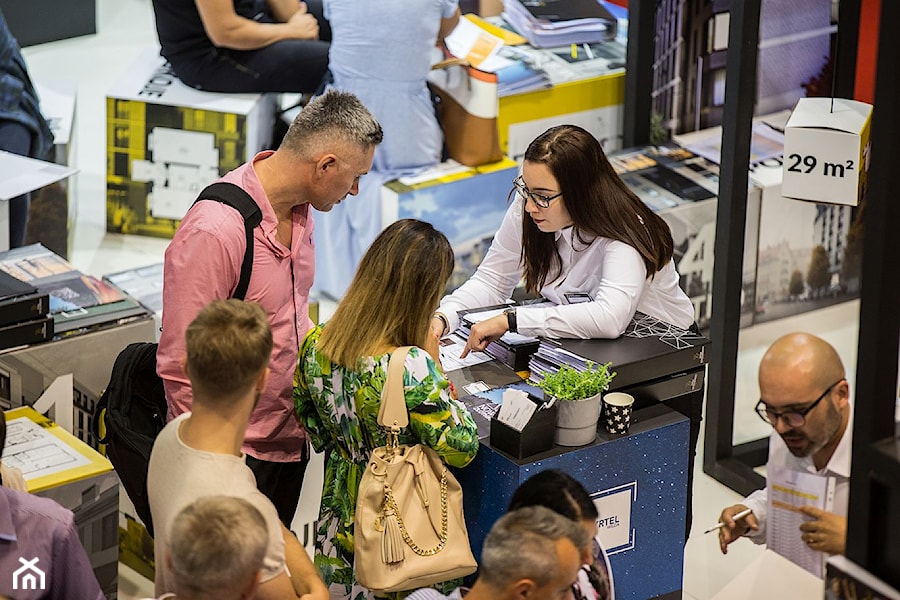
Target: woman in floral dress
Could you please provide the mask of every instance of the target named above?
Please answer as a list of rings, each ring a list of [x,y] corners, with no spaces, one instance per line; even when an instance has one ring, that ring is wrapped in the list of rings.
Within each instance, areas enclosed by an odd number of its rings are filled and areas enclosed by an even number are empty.
[[[309,332],[300,349],[294,385],[294,398],[298,414],[316,451],[326,452],[325,475],[315,543],[315,563],[334,598],[367,599],[375,596],[356,582],[353,571],[354,558],[353,527],[358,487],[372,449],[385,444],[385,437],[376,420],[391,351],[400,346],[413,345],[406,359],[404,377],[406,402],[410,417],[409,426],[400,433],[400,444],[422,443],[434,449],[449,466],[463,467],[473,459],[478,449],[477,427],[463,404],[451,396],[451,388],[438,363],[438,341],[429,332],[430,320],[453,269],[453,252],[445,236],[430,225],[412,218],[393,223],[379,235],[363,258],[348,291],[327,326],[320,325]]]

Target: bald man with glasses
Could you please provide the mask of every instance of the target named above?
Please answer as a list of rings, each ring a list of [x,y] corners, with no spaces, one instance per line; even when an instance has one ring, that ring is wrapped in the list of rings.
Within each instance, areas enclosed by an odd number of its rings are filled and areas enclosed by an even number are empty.
[[[777,466],[834,479],[834,513],[809,506],[800,509],[810,519],[802,524],[796,533],[811,549],[831,554],[843,554],[845,549],[851,456],[852,410],[849,399],[849,387],[842,362],[832,346],[820,338],[807,333],[791,333],[775,341],[765,353],[760,364],[758,377],[761,397],[756,406],[756,413],[774,428],[769,441],[768,467]],[[767,491],[763,489],[753,493],[741,503],[724,509],[720,516],[719,542],[722,553],[727,553],[727,546],[743,535],[758,543],[765,543]],[[750,514],[735,521],[733,516],[747,509],[752,510]]]

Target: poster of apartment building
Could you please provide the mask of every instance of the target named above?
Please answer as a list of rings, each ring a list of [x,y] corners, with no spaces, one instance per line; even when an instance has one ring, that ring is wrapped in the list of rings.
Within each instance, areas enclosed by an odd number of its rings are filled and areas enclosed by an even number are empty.
[[[742,299],[742,326],[787,317],[858,297],[862,239],[861,208],[784,198],[781,193],[783,134],[779,131],[790,116],[789,110],[757,118],[752,128],[750,178],[758,193],[749,195],[744,252],[744,270],[753,269],[752,277],[745,272]],[[716,127],[675,136],[676,142],[718,163],[721,147],[721,127]],[[755,281],[753,288],[745,284],[751,279]]]
[[[751,178],[762,188],[757,265],[756,304],[754,322],[764,322],[813,310],[858,297],[862,239],[861,208],[844,205],[818,203],[786,198],[781,195],[782,160],[780,156],[752,166]]]
[[[659,115],[662,128],[674,135],[721,125],[725,98],[725,73],[731,0],[659,0],[655,15],[655,43],[653,73],[652,110]],[[828,67],[832,36],[836,31],[837,0],[761,0],[758,53],[756,114],[761,115],[793,107],[800,98],[807,95],[804,85],[820,75]]]
[[[610,160],[622,179],[646,204],[666,221],[672,231],[674,250],[674,261],[680,277],[680,285],[693,302],[695,322],[702,328],[707,328],[712,312],[713,265],[719,173],[719,166],[711,161],[675,144],[624,150],[610,155]],[[745,326],[752,323],[755,297],[757,220],[759,209],[759,189],[752,184],[748,191],[748,226],[745,238],[745,251],[742,275],[742,292],[741,325]]]

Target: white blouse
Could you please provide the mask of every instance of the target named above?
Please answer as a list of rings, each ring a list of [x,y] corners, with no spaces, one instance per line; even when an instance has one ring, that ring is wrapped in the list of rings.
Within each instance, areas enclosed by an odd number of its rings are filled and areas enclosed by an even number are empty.
[[[587,245],[574,238],[574,228],[570,227],[555,233],[557,246],[562,263],[561,275],[541,288],[541,296],[557,305],[553,307],[518,307],[517,312],[517,330],[522,335],[580,339],[615,338],[623,333],[637,310],[681,328],[688,328],[694,323],[694,310],[691,301],[679,286],[679,276],[672,261],[650,279],[646,275],[646,266],[640,254],[629,244],[599,236]],[[507,301],[522,278],[523,270],[520,260],[522,241],[522,200],[517,196],[509,208],[485,258],[471,278],[451,294],[443,298],[439,309],[448,319],[451,332],[459,326],[457,311],[499,304]]]

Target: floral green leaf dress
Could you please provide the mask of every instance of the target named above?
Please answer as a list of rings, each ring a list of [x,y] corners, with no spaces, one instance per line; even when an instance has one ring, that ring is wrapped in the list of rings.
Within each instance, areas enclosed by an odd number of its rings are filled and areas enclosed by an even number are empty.
[[[332,362],[316,350],[322,329],[321,325],[309,331],[301,347],[294,382],[294,401],[298,415],[315,450],[326,453],[325,471],[320,512],[316,530],[314,562],[334,598],[357,600],[375,598],[373,594],[356,582],[353,571],[354,558],[353,530],[357,491],[371,450],[386,443],[385,437],[377,422],[381,393],[385,380],[390,354],[362,358],[359,370],[348,370]],[[434,449],[449,466],[464,467],[474,458],[479,444],[476,425],[463,404],[450,398],[448,381],[426,351],[413,346],[406,359],[404,376],[405,396],[411,422],[400,434],[400,444],[422,443]]]

